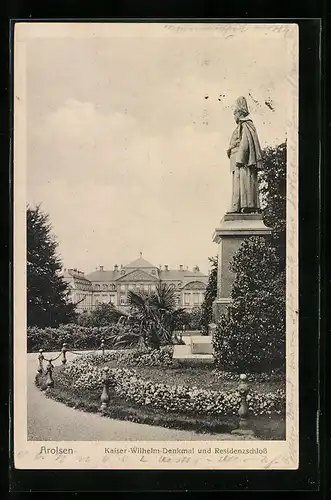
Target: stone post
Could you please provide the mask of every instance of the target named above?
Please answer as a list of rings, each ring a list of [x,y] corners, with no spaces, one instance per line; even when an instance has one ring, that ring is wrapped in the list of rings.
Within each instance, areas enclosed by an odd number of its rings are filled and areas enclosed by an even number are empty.
[[[232,258],[244,240],[252,236],[266,236],[271,234],[271,229],[266,227],[263,222],[261,214],[255,213],[248,214],[240,213],[226,213],[221,221],[220,226],[214,231],[213,241],[218,244],[218,262],[217,285],[217,297],[213,305],[213,323],[217,323],[221,315],[226,312],[228,306],[231,302],[231,293],[233,281],[235,276],[230,269],[230,265]]]
[[[46,370],[47,375],[46,382],[46,391],[48,388],[48,390],[54,387],[53,372],[53,366],[51,361],[49,361]]]
[[[67,348],[67,344],[65,343],[64,342],[61,350],[62,354],[62,365],[65,365],[67,361],[66,356]]]
[[[39,367],[37,371],[37,374],[42,374],[44,370],[43,369],[43,362],[44,360],[43,349],[40,349],[39,352],[38,359]]]
[[[104,367],[103,370],[103,388],[102,393],[100,399],[101,402],[100,411],[103,412],[105,411],[108,405],[109,401],[108,381],[108,377],[109,369],[108,367]]]
[[[249,387],[246,381],[247,379],[246,374],[240,374],[240,383],[238,389],[240,394],[241,400],[240,407],[238,412],[239,418],[239,428],[232,431],[232,434],[251,436],[255,436],[253,430],[249,428],[249,410],[247,400],[247,396],[249,391]]]

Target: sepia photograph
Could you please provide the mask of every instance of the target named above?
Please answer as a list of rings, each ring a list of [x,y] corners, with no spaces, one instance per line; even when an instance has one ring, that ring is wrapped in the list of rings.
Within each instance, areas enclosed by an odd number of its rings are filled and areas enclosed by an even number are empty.
[[[25,469],[43,468],[208,469],[296,469],[298,465],[298,83],[298,29],[295,24],[251,23],[79,23],[15,23],[14,44],[14,428],[15,467]]]

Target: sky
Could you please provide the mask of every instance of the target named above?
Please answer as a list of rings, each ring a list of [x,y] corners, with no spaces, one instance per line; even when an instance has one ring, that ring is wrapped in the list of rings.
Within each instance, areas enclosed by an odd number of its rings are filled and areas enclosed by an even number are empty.
[[[107,269],[135,260],[141,251],[144,258],[154,264],[176,268],[181,264],[191,269],[197,264],[204,273],[208,271],[208,258],[217,254],[217,246],[212,240],[213,233],[230,204],[231,181],[226,150],[235,125],[231,107],[239,95],[246,96],[253,120],[257,128],[262,147],[281,143],[286,137],[286,100],[288,80],[289,60],[286,36],[280,31],[249,26],[244,30],[218,30],[212,27],[195,26],[194,30],[152,25],[141,25],[138,32],[133,25],[103,25],[98,36],[98,26],[92,36],[52,36],[51,30],[43,36],[29,39],[26,44],[27,154],[27,201],[31,207],[40,203],[44,211],[48,213],[59,244],[58,248],[64,267],[77,268],[87,273],[102,265]]]

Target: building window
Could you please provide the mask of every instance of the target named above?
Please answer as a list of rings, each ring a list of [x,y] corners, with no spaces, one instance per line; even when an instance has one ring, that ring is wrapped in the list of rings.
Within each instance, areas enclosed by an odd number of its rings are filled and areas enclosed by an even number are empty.
[[[136,284],[136,290],[138,290],[139,292],[140,288],[140,284]]]
[[[121,296],[120,299],[120,303],[121,305],[125,305],[126,303],[126,297],[125,296]]]
[[[184,301],[185,305],[190,305],[191,301],[191,294],[187,293],[185,293],[184,296]]]
[[[120,288],[120,289],[122,293],[125,292],[125,285],[121,285]]]
[[[146,292],[150,291],[147,289],[149,289],[148,285],[144,285],[143,288],[145,292]]]
[[[110,302],[111,304],[115,304],[115,296],[111,295],[110,298]]]
[[[95,289],[98,290],[100,289],[100,285],[99,284],[95,284]]]
[[[152,284],[154,285],[151,285],[151,289],[153,292],[156,291],[156,285]]]
[[[108,285],[107,284],[103,284],[103,288],[104,290],[108,290]]]
[[[199,300],[200,294],[198,293],[194,293],[193,296],[193,301],[195,305],[199,304]]]
[[[151,271],[152,275],[156,275],[156,271],[154,270]]]

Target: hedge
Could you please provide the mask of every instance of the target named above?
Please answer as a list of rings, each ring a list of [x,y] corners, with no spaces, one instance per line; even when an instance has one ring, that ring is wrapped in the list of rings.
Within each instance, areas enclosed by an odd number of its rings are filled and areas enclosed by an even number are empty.
[[[27,348],[28,352],[36,352],[40,349],[46,351],[60,351],[63,343],[66,343],[70,349],[99,349],[101,344],[102,339],[104,339],[106,349],[115,348],[118,337],[126,333],[125,327],[118,325],[111,325],[107,327],[85,327],[75,324],[69,324],[65,325],[61,325],[57,328],[52,328],[48,327],[43,329],[36,327],[29,327],[27,330]]]

